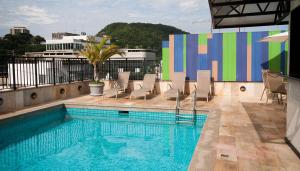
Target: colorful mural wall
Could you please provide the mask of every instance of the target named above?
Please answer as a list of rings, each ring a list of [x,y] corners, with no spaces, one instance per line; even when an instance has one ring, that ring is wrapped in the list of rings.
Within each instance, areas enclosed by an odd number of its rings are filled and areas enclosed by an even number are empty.
[[[187,79],[192,80],[196,80],[197,70],[211,70],[212,76],[215,81],[225,81],[258,82],[262,81],[261,69],[269,69],[272,71],[286,73],[287,55],[287,43],[277,43],[258,42],[264,37],[282,32],[279,31],[262,32],[242,32],[220,33],[212,33],[177,35],[169,35],[169,41],[162,41],[162,60],[163,80],[172,80],[174,72],[186,72]]]

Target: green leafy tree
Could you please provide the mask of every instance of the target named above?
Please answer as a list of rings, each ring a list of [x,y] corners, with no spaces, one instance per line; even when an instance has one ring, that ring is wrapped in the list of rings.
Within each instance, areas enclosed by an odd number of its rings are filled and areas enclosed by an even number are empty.
[[[106,36],[98,43],[96,43],[95,39],[89,39],[89,41],[86,45],[84,49],[80,51],[80,55],[86,57],[93,66],[94,72],[94,81],[99,82],[99,76],[98,78],[97,68],[98,64],[102,64],[103,63],[112,56],[116,54],[118,54],[122,56],[124,55],[124,51],[120,50],[118,46],[113,44],[109,45],[105,44],[109,41],[107,40],[111,40],[111,37],[107,36]]]
[[[33,37],[32,36],[31,42],[34,44],[42,44],[40,43],[45,42],[45,39],[42,37],[38,35]]]
[[[39,36],[34,36],[28,33],[19,33],[14,35],[9,34],[5,35],[1,41],[0,39],[0,55],[7,56],[7,54],[11,54],[13,52],[17,55],[22,55],[26,52],[38,52],[45,51],[46,49],[45,45],[40,43],[45,41],[45,39],[43,37]]]

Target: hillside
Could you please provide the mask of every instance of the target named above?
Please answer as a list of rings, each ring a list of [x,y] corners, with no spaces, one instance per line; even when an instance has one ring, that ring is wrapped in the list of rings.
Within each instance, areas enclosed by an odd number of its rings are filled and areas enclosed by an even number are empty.
[[[175,27],[160,24],[140,23],[114,23],[107,25],[105,28],[98,32],[98,36],[104,35],[104,34],[112,36],[113,40],[111,42],[121,47],[122,48],[147,48],[156,49],[158,53],[157,54],[158,57],[162,56],[161,55],[161,44],[162,40],[168,40],[169,33],[170,34],[177,34],[188,33]]]

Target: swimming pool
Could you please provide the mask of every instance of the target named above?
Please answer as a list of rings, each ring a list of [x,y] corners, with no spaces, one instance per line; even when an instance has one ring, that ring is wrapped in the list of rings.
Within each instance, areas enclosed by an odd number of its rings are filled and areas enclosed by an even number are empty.
[[[0,170],[186,170],[188,167],[206,119],[206,115],[197,115],[197,121],[195,125],[179,124],[175,124],[175,115],[170,113],[128,111],[122,112],[115,110],[84,109],[82,108],[67,108],[57,107],[5,120],[0,121]]]

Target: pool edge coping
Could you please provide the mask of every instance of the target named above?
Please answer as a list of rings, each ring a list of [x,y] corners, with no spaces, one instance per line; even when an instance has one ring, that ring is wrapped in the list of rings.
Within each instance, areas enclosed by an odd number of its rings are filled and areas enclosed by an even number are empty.
[[[197,111],[203,111],[197,114],[203,114],[207,115],[206,120],[202,129],[202,131],[194,150],[193,154],[188,167],[188,170],[197,170],[197,166],[202,164],[206,165],[208,164],[204,161],[198,158],[209,160],[210,163],[216,160],[212,161],[218,153],[210,147],[215,146],[219,131],[220,119],[220,115],[216,110],[210,109],[197,109]],[[176,108],[158,107],[147,107],[123,105],[115,105],[117,106],[109,105],[103,105],[95,104],[97,105],[87,104],[69,103],[65,101],[60,101],[58,102],[53,102],[48,104],[42,105],[37,106],[24,109],[18,111],[0,115],[0,121],[3,120],[23,115],[30,113],[39,111],[44,110],[50,108],[57,107],[61,106],[65,108],[73,108],[71,107],[80,108],[100,109],[104,110],[109,109],[113,110],[117,110],[128,109],[128,111],[147,111],[151,110],[151,112],[161,112],[174,113]],[[181,110],[186,114],[191,114],[192,110],[182,108]],[[213,155],[213,156],[206,158],[201,157],[205,151],[205,155]],[[218,126],[211,126],[212,122],[215,122],[212,124]],[[208,135],[211,138],[207,138]],[[214,164],[209,164],[212,166]],[[213,138],[210,136],[213,135]],[[217,121],[216,119],[217,116]]]

